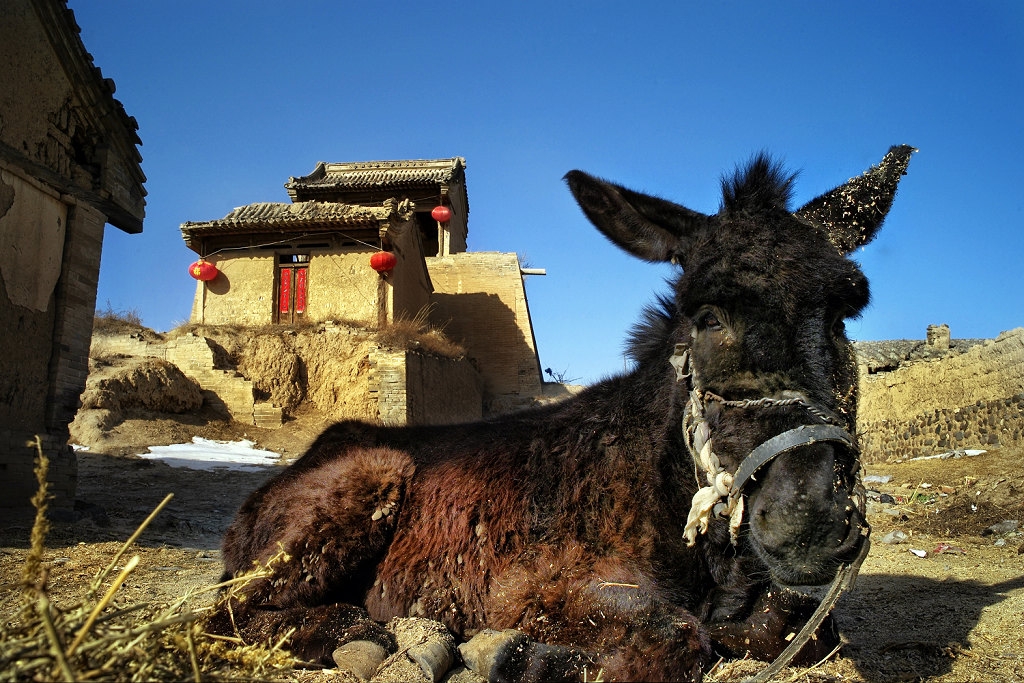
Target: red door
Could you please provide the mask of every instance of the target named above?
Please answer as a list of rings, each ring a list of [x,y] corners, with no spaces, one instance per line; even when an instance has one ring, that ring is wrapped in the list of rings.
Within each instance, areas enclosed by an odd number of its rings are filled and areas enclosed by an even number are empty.
[[[302,319],[306,311],[307,297],[307,266],[288,266],[278,268],[278,287],[276,313],[277,322],[281,323],[290,324]]]

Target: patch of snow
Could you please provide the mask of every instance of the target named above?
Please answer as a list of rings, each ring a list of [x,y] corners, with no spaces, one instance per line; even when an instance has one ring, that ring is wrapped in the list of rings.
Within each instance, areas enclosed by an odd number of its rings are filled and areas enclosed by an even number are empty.
[[[81,445],[77,444],[71,444],[73,451],[78,452],[84,451],[88,451],[90,450],[88,446]]]
[[[971,457],[979,455],[987,452],[986,450],[970,449],[965,449],[963,450],[956,450],[929,456],[921,456],[909,459],[912,461],[934,459],[943,459],[958,458],[966,456]]]
[[[205,439],[200,437],[193,437],[192,443],[163,446],[148,446],[149,452],[138,454],[143,458],[161,461],[173,467],[202,470],[225,469],[244,471],[256,471],[262,468],[279,464],[280,453],[254,448],[254,442],[246,440],[232,442]]]
[[[871,483],[879,483],[883,484],[887,483],[892,480],[892,475],[868,475],[863,477],[862,481],[866,484]]]

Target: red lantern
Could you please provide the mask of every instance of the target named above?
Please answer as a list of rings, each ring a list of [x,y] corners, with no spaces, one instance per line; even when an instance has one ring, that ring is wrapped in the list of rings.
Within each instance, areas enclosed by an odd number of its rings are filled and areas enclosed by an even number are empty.
[[[443,205],[439,205],[432,210],[431,215],[437,222],[445,223],[449,221],[452,213],[449,207]]]
[[[370,263],[371,268],[379,273],[390,272],[396,266],[397,259],[393,253],[384,251],[380,251],[375,253],[371,256]]]
[[[190,265],[189,270],[190,275],[194,278],[201,281],[209,281],[215,278],[218,274],[218,270],[214,264],[201,258],[197,261]]]

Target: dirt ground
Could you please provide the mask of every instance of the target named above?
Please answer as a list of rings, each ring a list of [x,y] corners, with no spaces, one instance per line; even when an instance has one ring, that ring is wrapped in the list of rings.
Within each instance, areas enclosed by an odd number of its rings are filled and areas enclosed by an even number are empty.
[[[842,597],[835,612],[845,644],[836,658],[812,669],[788,669],[776,679],[784,681],[1024,681],[1024,536],[1020,530],[992,534],[987,528],[1005,520],[1024,520],[1024,451],[1005,449],[974,456],[870,466],[866,473],[892,476],[888,483],[869,483],[873,545],[853,592]],[[309,411],[278,430],[264,430],[201,416],[140,415],[121,423],[90,451],[80,452],[77,519],[56,524],[49,537],[45,559],[51,566],[49,589],[56,600],[74,598],[168,492],[174,498],[138,541],[141,565],[122,589],[126,600],[160,600],[181,594],[186,588],[215,583],[220,575],[219,538],[243,498],[279,468],[253,472],[176,469],[136,456],[145,446],[189,441],[193,435],[227,439],[250,438],[261,447],[283,452],[285,460],[297,457],[325,424],[320,416]],[[0,582],[6,594],[16,585],[28,545],[29,525],[0,529]],[[762,665],[742,661],[720,663],[708,678],[714,681],[739,681]],[[891,531],[902,531],[907,538],[897,545],[880,542]],[[325,672],[301,680],[340,680]]]

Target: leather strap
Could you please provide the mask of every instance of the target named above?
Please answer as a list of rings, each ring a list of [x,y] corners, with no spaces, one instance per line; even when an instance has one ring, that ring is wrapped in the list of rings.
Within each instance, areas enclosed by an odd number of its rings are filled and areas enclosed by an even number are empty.
[[[808,641],[831,611],[844,590],[853,588],[858,572],[870,549],[869,537],[865,537],[858,555],[851,563],[842,565],[828,591],[815,611],[797,635],[772,663],[752,677],[746,679],[741,683],[766,683],[788,665]]]
[[[758,446],[741,462],[734,475],[731,495],[738,496],[747,482],[758,469],[779,455],[799,447],[823,441],[831,441],[843,443],[851,448],[855,447],[853,439],[845,429],[835,425],[820,424],[816,425],[802,425],[772,437]]]

